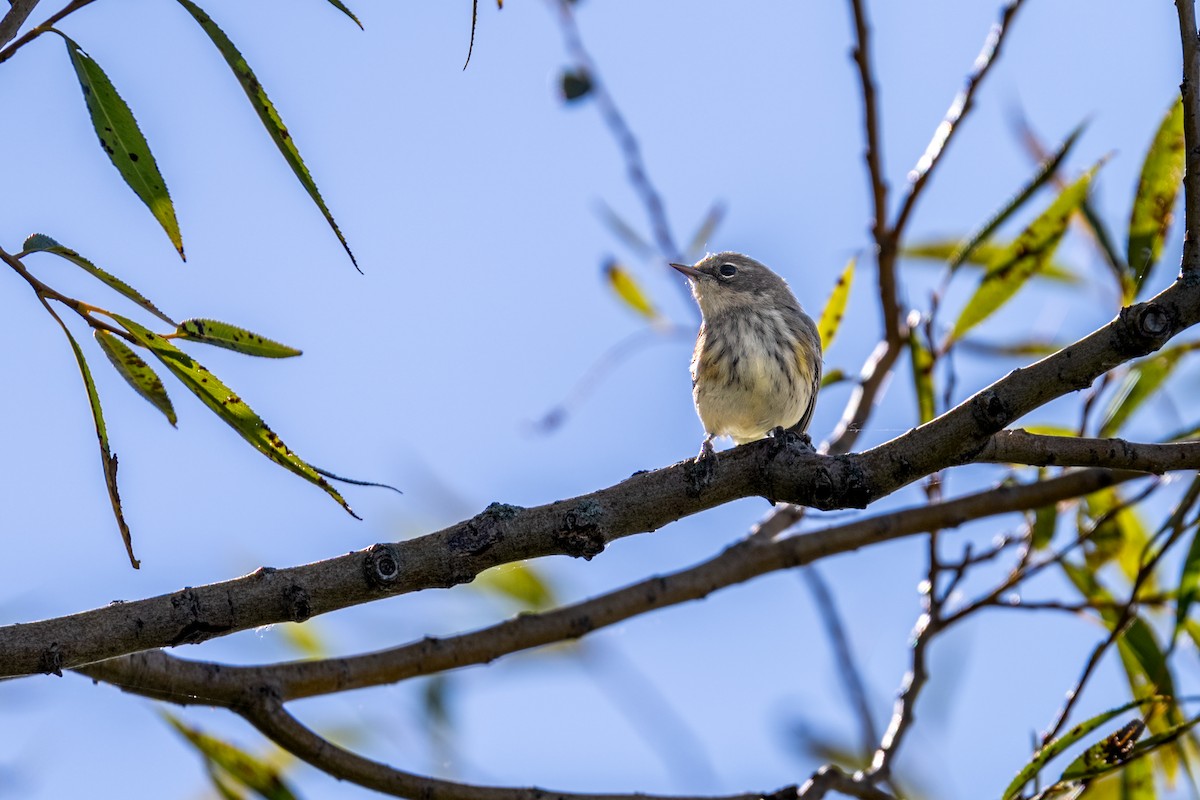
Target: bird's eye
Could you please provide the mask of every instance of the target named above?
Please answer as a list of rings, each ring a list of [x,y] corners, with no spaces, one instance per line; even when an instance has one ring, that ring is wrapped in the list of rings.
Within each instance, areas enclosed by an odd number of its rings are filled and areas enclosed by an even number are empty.
[[[727,263],[721,265],[719,268],[720,275],[727,278],[731,277],[737,274],[737,267],[732,264]]]

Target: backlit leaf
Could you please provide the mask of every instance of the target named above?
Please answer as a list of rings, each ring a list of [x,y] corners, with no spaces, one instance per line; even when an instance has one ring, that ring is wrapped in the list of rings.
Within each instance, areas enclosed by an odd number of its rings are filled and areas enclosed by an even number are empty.
[[[722,220],[725,213],[725,205],[718,201],[712,205],[694,234],[686,249],[686,261],[691,262],[699,260],[715,230]]]
[[[1043,186],[1050,181],[1084,129],[1085,124],[1081,124],[1071,132],[1055,152],[1042,161],[1036,174],[997,212],[954,253],[948,258],[948,267],[953,273],[969,258],[974,250],[985,241],[1014,213],[1018,210]]]
[[[934,361],[931,352],[921,339],[919,327],[910,319],[908,341],[911,360],[911,365],[918,410],[919,424],[924,424],[932,420],[936,414],[933,381]]]
[[[148,348],[184,386],[254,447],[277,464],[315,484],[327,493],[351,515],[356,516],[337,490],[333,487],[306,462],[294,454],[284,443],[244,401],[203,366],[167,340],[129,319],[113,313],[112,317],[142,345]]]
[[[1058,783],[1074,783],[1086,780],[1092,780],[1122,768],[1126,764],[1143,758],[1164,745],[1173,743],[1181,736],[1186,733],[1200,721],[1200,716],[1177,724],[1132,745],[1127,753],[1113,754],[1103,742],[1089,749],[1067,768]]]
[[[1127,251],[1127,261],[1135,276],[1135,286],[1140,289],[1161,255],[1163,245],[1172,220],[1185,166],[1185,149],[1182,100],[1177,100],[1161,122],[1144,160],[1131,212]]]
[[[610,260],[605,264],[604,271],[610,287],[625,304],[641,315],[652,321],[658,321],[660,317],[659,313],[653,305],[644,291],[628,270],[614,260]]]
[[[139,292],[124,282],[94,264],[75,251],[62,245],[52,238],[43,234],[33,234],[27,238],[23,244],[23,253],[46,252],[60,256],[83,269],[145,310],[171,325],[176,324]]]
[[[230,743],[187,725],[173,714],[162,712],[163,719],[204,757],[206,761],[218,767],[229,777],[267,800],[295,800],[296,795],[283,779],[278,769],[264,760]]]
[[[1002,796],[1003,800],[1010,800],[1019,796],[1023,787],[1035,778],[1039,773],[1051,760],[1095,730],[1119,715],[1140,706],[1157,701],[1161,698],[1147,698],[1133,701],[1101,713],[1072,727],[1058,738],[1051,741],[1037,751],[1034,756],[1018,773],[1006,788]]]
[[[301,351],[247,330],[219,321],[208,319],[189,319],[180,323],[177,328],[179,338],[201,342],[255,356],[271,358],[284,358],[302,355]]]
[[[176,425],[177,419],[170,399],[160,378],[145,361],[119,338],[103,330],[95,330],[94,335],[102,350],[118,372],[136,392],[158,409],[165,415],[172,426]]]
[[[174,209],[163,178],[132,113],[102,69],[78,44],[61,32],[56,31],[64,40],[73,66],[81,86],[88,111],[102,147],[125,181],[147,206],[163,228],[177,251],[184,257],[183,245]]]
[[[961,239],[936,239],[905,246],[900,251],[900,255],[908,259],[940,261],[947,261],[960,249]],[[964,265],[976,267],[987,267],[1009,248],[1011,244],[986,242],[974,247],[967,256]],[[1050,260],[1032,278],[1054,282],[1076,284],[1080,282],[1079,276],[1066,265]]]
[[[472,585],[484,590],[500,595],[517,603],[523,610],[536,611],[553,607],[556,603],[555,595],[537,569],[527,563],[517,562],[488,569],[478,575]]]
[[[823,308],[818,321],[818,330],[823,351],[828,350],[838,331],[846,309],[855,271],[856,258],[851,258],[840,275],[830,295]]]
[[[1183,629],[1191,607],[1200,593],[1200,527],[1193,530],[1192,541],[1182,567],[1178,590],[1175,631],[1173,638]]]
[[[1105,438],[1114,436],[1119,432],[1131,415],[1156,393],[1164,382],[1172,373],[1182,356],[1199,348],[1200,343],[1192,342],[1164,349],[1131,365],[1116,392],[1111,398],[1104,413],[1098,435]]]
[[[1028,279],[1042,269],[1049,260],[1066,230],[1071,216],[1086,196],[1092,178],[1099,168],[1098,164],[1069,186],[1033,221],[1017,239],[1001,252],[989,266],[979,286],[964,308],[955,324],[950,338],[957,339],[991,315],[1016,294]]]
[[[227,36],[203,10],[189,0],[177,0],[193,16],[216,46],[235,75],[269,135],[300,182],[320,211],[357,269],[357,262],[302,159],[293,139],[267,94],[241,53]]]

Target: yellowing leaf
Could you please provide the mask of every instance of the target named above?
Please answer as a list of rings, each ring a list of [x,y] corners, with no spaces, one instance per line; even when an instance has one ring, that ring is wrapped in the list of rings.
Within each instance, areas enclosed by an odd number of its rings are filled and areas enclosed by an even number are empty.
[[[484,590],[498,594],[516,602],[525,610],[536,611],[552,607],[556,602],[553,591],[536,569],[528,564],[518,562],[488,569],[478,575],[472,585]]]
[[[661,321],[659,313],[653,305],[644,291],[628,271],[615,261],[611,260],[605,265],[605,273],[611,288],[624,303],[641,315],[653,322]]]
[[[979,286],[962,311],[951,334],[951,339],[957,339],[991,315],[1016,294],[1029,277],[1041,270],[1048,262],[1067,228],[1071,215],[1077,210],[1087,194],[1090,182],[1101,164],[1097,164],[1062,192],[1022,233],[1015,241],[997,255],[985,274]]]
[[[904,246],[900,251],[900,255],[908,259],[940,261],[949,261],[961,247],[961,239],[935,239]],[[965,257],[964,265],[976,267],[986,267],[995,261],[1011,244],[1006,243],[984,242],[973,247]],[[1079,276],[1066,265],[1050,260],[1033,277],[1047,281],[1073,284],[1081,282]]]
[[[840,275],[820,315],[818,322],[818,328],[823,352],[828,350],[838,331],[846,308],[856,266],[856,258],[851,258]]]
[[[137,393],[157,408],[165,415],[172,426],[176,425],[177,419],[170,399],[161,380],[145,361],[116,336],[102,330],[93,332],[98,343],[116,370]]]

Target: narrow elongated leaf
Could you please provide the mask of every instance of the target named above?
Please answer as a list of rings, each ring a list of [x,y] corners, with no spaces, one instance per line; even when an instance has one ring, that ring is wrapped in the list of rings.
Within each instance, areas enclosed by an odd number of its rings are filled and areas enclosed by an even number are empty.
[[[73,66],[80,83],[88,111],[102,147],[125,181],[146,205],[165,231],[181,258],[185,258],[181,236],[173,205],[163,178],[132,113],[102,69],[78,44],[61,32],[56,31],[64,40]]]
[[[1055,152],[1042,161],[1037,172],[1015,195],[965,242],[949,259],[948,267],[951,272],[956,271],[979,245],[986,241],[999,227],[1017,211],[1043,186],[1052,179],[1085,127],[1085,122],[1074,129]]]
[[[235,75],[268,133],[302,185],[319,209],[356,268],[357,262],[347,242],[326,205],[293,140],[276,109],[241,53],[227,36],[204,11],[190,0],[177,0],[193,16],[216,46]]]
[[[254,447],[277,464],[319,486],[350,514],[356,516],[337,490],[333,487],[307,463],[294,454],[284,443],[244,401],[203,366],[161,336],[155,334],[132,320],[113,314],[113,318],[141,344],[149,349],[169,371],[220,418],[236,431]]]
[[[827,351],[837,334],[846,309],[856,267],[856,258],[852,257],[844,268],[823,308],[818,321],[818,330],[823,351]]]
[[[899,252],[907,259],[939,261],[948,261],[960,248],[962,239],[936,239],[905,246]],[[986,267],[995,262],[1000,254],[1006,251],[1012,245],[1008,243],[983,242],[974,247],[967,255],[962,265],[977,267]],[[1067,266],[1050,259],[1032,278],[1060,283],[1077,284],[1081,281],[1080,277]]]
[[[177,333],[180,338],[201,342],[255,356],[271,358],[287,358],[301,355],[302,351],[280,343],[239,327],[211,319],[189,319],[180,323],[177,328]]]
[[[1172,743],[1195,726],[1200,720],[1200,716],[1174,725],[1131,746],[1126,753],[1116,754],[1107,750],[1104,742],[1100,743],[1094,753],[1091,747],[1066,769],[1058,783],[1070,783],[1097,778],[1121,768],[1124,764],[1141,759],[1164,745]]]
[[[351,19],[360,29],[364,29],[364,28],[361,22],[351,10],[339,0],[328,0],[332,5]]]
[[[187,725],[175,715],[163,712],[164,720],[203,756],[206,761],[220,768],[226,775],[267,800],[295,800],[295,794],[283,779],[276,767],[238,747],[225,741]]]
[[[1167,348],[1132,365],[1109,402],[1102,418],[1099,435],[1106,438],[1116,435],[1135,411],[1156,394],[1160,387],[1173,372],[1181,357],[1197,349],[1200,344],[1194,342]]]
[[[1192,541],[1182,567],[1178,590],[1175,631],[1173,635],[1173,639],[1178,636],[1180,632],[1185,626],[1191,607],[1200,593],[1200,527],[1193,531]]]
[[[142,294],[124,282],[94,264],[76,252],[62,245],[52,238],[43,234],[33,234],[27,238],[23,244],[23,253],[46,252],[60,256],[83,269],[145,310],[171,325],[176,324]]]
[[[1161,123],[1144,160],[1131,212],[1127,250],[1128,263],[1133,272],[1136,287],[1141,288],[1161,254],[1163,245],[1172,220],[1185,165],[1185,150],[1182,101],[1177,99]]]
[[[1033,513],[1033,518],[1031,524],[1031,545],[1036,551],[1049,546],[1052,541],[1057,528],[1058,514],[1057,506],[1051,505],[1036,509]]]
[[[610,260],[605,264],[604,271],[610,287],[621,300],[629,307],[641,315],[652,321],[658,322],[660,318],[659,313],[644,291],[628,270],[614,260]]]
[[[596,211],[612,233],[641,258],[652,258],[656,252],[654,247],[623,218],[613,209],[601,200],[596,207]]]
[[[917,324],[910,324],[908,342],[910,352],[912,372],[920,425],[932,420],[935,415],[935,404],[933,380],[934,361],[931,352],[921,339]]]
[[[1049,260],[1066,230],[1071,216],[1086,196],[1092,178],[1099,167],[1099,163],[1069,186],[1030,225],[1010,246],[1000,253],[989,267],[980,285],[959,316],[951,335],[951,339],[957,339],[988,317],[1014,296],[1030,276],[1038,272]]]
[[[1087,749],[1082,753],[1065,769],[1060,778],[1060,782],[1070,782],[1100,775],[1097,768],[1121,766],[1132,756],[1137,740],[1145,730],[1145,724],[1139,719],[1135,719]]]
[[[1042,747],[1034,756],[1018,773],[1006,788],[1002,796],[1003,800],[1010,800],[1019,796],[1023,787],[1035,778],[1038,774],[1051,760],[1098,728],[1104,725],[1117,716],[1137,707],[1161,700],[1161,698],[1145,698],[1127,703],[1099,714],[1071,728],[1061,736]]]
[[[61,318],[43,300],[43,305],[60,326],[69,341],[81,372],[92,413],[102,459],[102,467],[111,506],[131,564],[136,569],[140,568],[140,562],[133,554],[131,532],[125,520],[117,483],[118,459],[110,450],[107,431],[99,396],[90,369],[79,345]]]
[[[170,399],[160,378],[142,358],[117,337],[105,331],[96,330],[94,335],[105,354],[118,372],[135,391],[164,414],[172,426],[176,426],[177,418]]]

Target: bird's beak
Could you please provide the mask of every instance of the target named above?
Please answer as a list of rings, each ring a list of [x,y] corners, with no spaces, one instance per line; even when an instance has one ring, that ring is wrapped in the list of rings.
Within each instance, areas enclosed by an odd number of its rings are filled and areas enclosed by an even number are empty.
[[[682,273],[691,279],[698,279],[706,276],[705,274],[691,266],[677,263],[670,263],[670,266]]]

